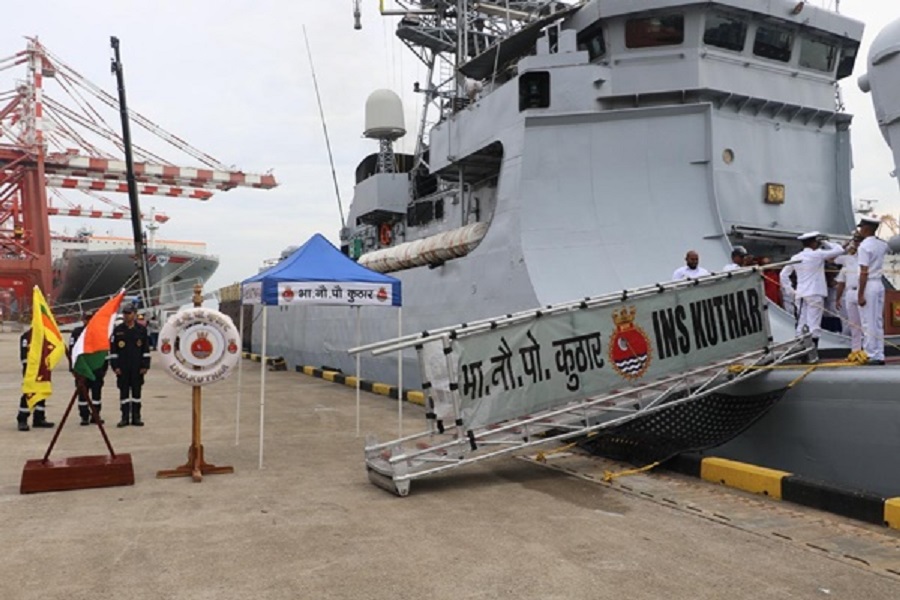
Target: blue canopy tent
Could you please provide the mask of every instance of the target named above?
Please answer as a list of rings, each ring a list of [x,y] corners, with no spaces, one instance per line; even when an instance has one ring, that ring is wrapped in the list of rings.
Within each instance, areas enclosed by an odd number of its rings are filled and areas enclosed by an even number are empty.
[[[357,346],[360,342],[359,307],[364,306],[394,306],[398,308],[398,329],[402,333],[401,286],[400,280],[365,268],[345,255],[320,234],[315,234],[289,256],[275,265],[241,282],[242,305],[260,305],[262,310],[260,417],[259,467],[263,464],[263,451],[267,326],[267,310],[268,306],[317,305],[336,305],[357,307]],[[359,355],[357,355],[357,432],[359,432]],[[241,374],[239,370],[236,435],[239,436],[240,393]],[[243,336],[243,311],[241,311],[239,327]],[[398,385],[402,385],[402,371],[398,375]],[[402,370],[402,364],[398,359],[398,369]],[[403,398],[401,390],[397,398]]]

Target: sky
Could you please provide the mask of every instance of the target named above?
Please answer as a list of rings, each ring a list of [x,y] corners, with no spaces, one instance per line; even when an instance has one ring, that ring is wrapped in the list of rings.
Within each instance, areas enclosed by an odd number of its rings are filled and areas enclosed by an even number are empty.
[[[414,81],[424,81],[425,69],[393,35],[397,17],[380,17],[376,0],[362,0],[362,30],[353,30],[352,0],[78,0],[32,0],[4,13],[0,58],[25,49],[25,36],[36,35],[49,50],[87,78],[115,95],[115,79],[110,73],[110,36],[119,37],[129,107],[219,160],[248,172],[273,172],[280,185],[271,191],[239,188],[214,195],[208,202],[175,198],[141,197],[142,211],[153,207],[171,217],[156,235],[161,238],[206,241],[209,252],[220,257],[220,268],[206,286],[208,291],[255,275],[264,259],[277,257],[285,247],[301,244],[317,231],[338,245],[341,220],[310,65],[311,56],[320,93],[344,215],[352,198],[355,167],[365,156],[377,150],[377,142],[363,138],[365,99],[374,89],[391,88],[403,98],[409,132],[394,149],[412,152],[421,97],[411,91]],[[876,125],[870,98],[859,91],[855,79],[864,72],[867,47],[882,26],[900,17],[900,5],[894,0],[841,0],[840,11],[867,24],[854,75],[842,84],[847,111],[854,115],[852,141],[854,150],[853,199],[878,199],[877,213],[900,214],[900,197],[890,154]],[[69,219],[52,219],[53,230],[70,232],[87,223],[98,234],[130,235],[129,224],[98,220],[85,223]],[[135,143],[156,144],[139,131],[134,131]],[[179,163],[180,154],[166,150],[163,155]],[[818,0],[815,4],[833,5],[835,0]],[[180,160],[186,166],[198,166],[194,160]],[[125,196],[109,196],[127,205]]]

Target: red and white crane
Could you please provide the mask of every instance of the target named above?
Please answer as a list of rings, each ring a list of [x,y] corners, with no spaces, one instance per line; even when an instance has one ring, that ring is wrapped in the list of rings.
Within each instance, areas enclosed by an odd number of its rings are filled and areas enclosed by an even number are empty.
[[[4,90],[0,83],[0,287],[13,287],[27,305],[33,283],[49,291],[52,281],[50,216],[123,219],[131,218],[128,209],[100,196],[100,192],[127,192],[126,172],[121,135],[109,122],[117,123],[109,110],[118,111],[118,99],[88,80],[52,53],[35,38],[29,38],[26,50],[0,60],[0,75],[20,67],[26,70],[25,80],[15,80],[11,88]],[[132,110],[128,114],[133,125],[143,129],[199,165],[190,167],[177,165],[134,143],[134,169],[140,195],[209,200],[215,192],[241,187],[270,189],[278,185],[272,173],[252,174],[231,168]],[[67,200],[56,202],[64,198],[54,190],[80,190],[110,205],[112,209],[85,207]],[[161,212],[148,217],[157,224],[169,219]],[[46,93],[52,82],[60,97]],[[47,188],[53,190],[54,202],[48,201]]]

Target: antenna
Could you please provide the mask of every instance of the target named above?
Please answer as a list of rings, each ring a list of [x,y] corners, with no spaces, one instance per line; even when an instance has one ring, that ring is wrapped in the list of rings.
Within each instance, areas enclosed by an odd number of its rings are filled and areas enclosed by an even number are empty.
[[[333,181],[341,219],[341,225],[342,229],[346,226],[336,174],[331,147],[318,86],[307,34],[305,26],[303,24],[303,31],[307,53],[309,58],[313,82],[326,144]]]
[[[360,30],[362,27],[361,23],[361,19],[360,0],[353,0],[353,6],[354,28],[356,30]]]

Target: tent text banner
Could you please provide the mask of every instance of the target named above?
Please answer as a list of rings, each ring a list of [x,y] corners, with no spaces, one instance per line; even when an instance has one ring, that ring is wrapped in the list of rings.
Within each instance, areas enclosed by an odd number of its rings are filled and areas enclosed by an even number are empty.
[[[370,305],[391,306],[393,301],[391,285],[348,282],[279,282],[277,286],[278,294],[278,305],[283,306],[302,304],[316,304],[333,305],[345,303],[351,306]]]
[[[575,400],[594,397],[684,371],[765,347],[770,341],[769,324],[764,311],[766,303],[760,275],[749,274],[609,305],[544,316],[522,323],[460,338],[453,342],[459,388],[461,415],[465,429],[473,429],[559,406]]]

